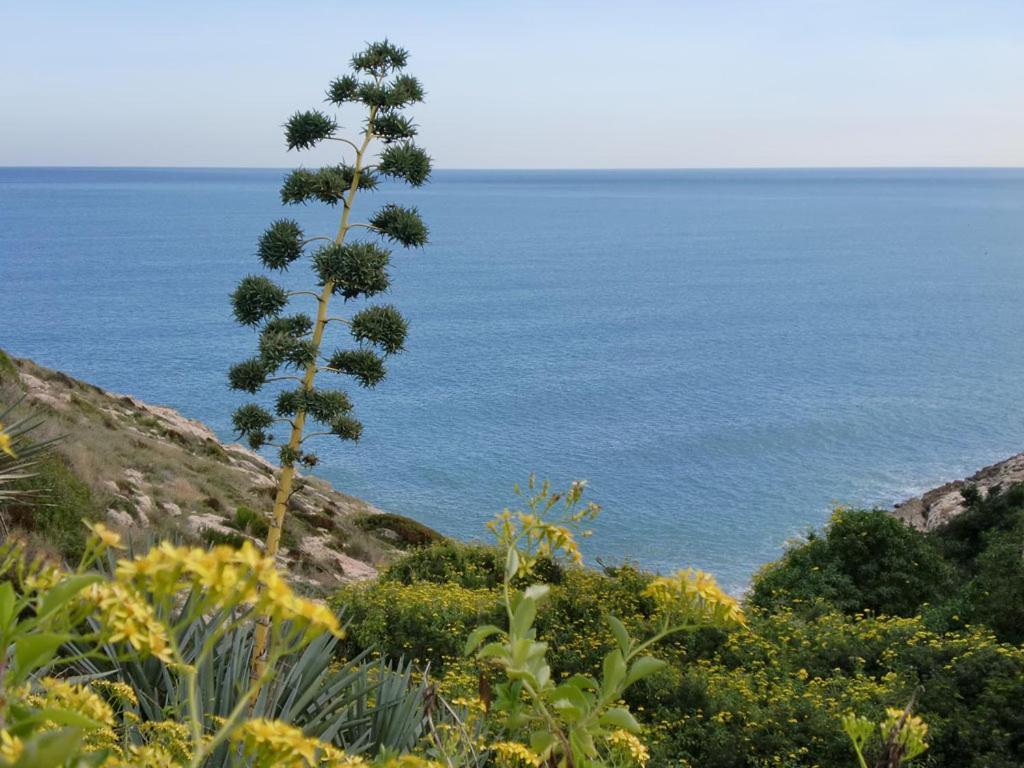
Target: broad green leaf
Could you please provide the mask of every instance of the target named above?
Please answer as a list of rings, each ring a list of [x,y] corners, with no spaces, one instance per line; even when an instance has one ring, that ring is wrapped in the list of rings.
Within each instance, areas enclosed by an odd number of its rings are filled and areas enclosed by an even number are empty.
[[[637,681],[653,674],[666,666],[666,662],[650,656],[643,656],[638,659],[631,665],[625,681],[627,687]]]
[[[606,619],[618,645],[620,650],[624,656],[629,653],[632,645],[632,640],[624,624],[617,618],[611,615],[607,615]]]
[[[510,625],[509,634],[514,637],[524,637],[536,618],[537,608],[536,600],[530,597],[528,593],[523,595],[514,612]]]
[[[627,674],[626,665],[622,653],[616,649],[609,652],[604,659],[603,670],[602,692],[605,694],[610,694],[618,690],[622,684]]]
[[[483,625],[473,630],[467,639],[464,650],[464,655],[469,655],[487,638],[502,631],[500,628],[493,625]]]
[[[533,751],[542,758],[546,758],[548,752],[555,743],[555,737],[547,730],[539,730],[531,733],[530,738],[530,746]]]
[[[43,732],[24,741],[23,749],[17,761],[13,764],[13,768],[39,768],[64,765],[80,748],[82,739],[81,730],[73,728],[66,728],[60,730]]]
[[[622,729],[635,734],[640,732],[640,727],[634,717],[627,709],[620,707],[616,707],[610,709],[602,715],[599,719],[600,724]]]
[[[15,661],[17,672],[18,682],[24,679],[28,673],[41,667],[48,663],[63,643],[67,642],[70,636],[65,634],[49,633],[38,633],[19,639],[15,647]]]
[[[16,597],[13,585],[10,581],[5,581],[0,586],[0,628],[5,630],[9,627],[14,615]]]
[[[102,575],[86,573],[68,576],[48,591],[42,601],[39,612],[39,617],[44,618],[61,608],[79,593],[83,589],[89,585],[103,580]]]
[[[550,588],[548,584],[535,584],[530,586],[525,590],[524,595],[527,598],[537,601],[539,601],[548,595]]]

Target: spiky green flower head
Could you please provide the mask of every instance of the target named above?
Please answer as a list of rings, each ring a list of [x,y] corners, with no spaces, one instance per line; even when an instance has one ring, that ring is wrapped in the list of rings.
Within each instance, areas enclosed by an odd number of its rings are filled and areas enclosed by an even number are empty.
[[[355,176],[355,168],[347,164],[343,163],[335,166],[327,166],[314,171],[306,169],[297,169],[289,173],[282,184],[281,199],[284,204],[304,204],[313,198],[328,205],[334,206],[343,199],[350,189]],[[376,189],[378,183],[375,174],[365,171],[360,174],[357,188],[364,191]]]
[[[356,442],[360,439],[363,427],[361,423],[356,419],[348,415],[342,415],[331,422],[330,427],[331,431],[341,439],[349,440]]]
[[[287,292],[264,276],[250,275],[243,278],[231,297],[236,319],[244,325],[255,325],[270,317],[278,315],[288,302]]]
[[[391,109],[399,109],[414,103],[422,102],[424,97],[424,90],[418,79],[410,75],[403,74],[396,76],[387,89],[387,97],[386,108]]]
[[[243,391],[254,394],[264,386],[271,370],[264,359],[258,358],[251,358],[231,367],[228,374],[229,384],[232,389]]]
[[[327,101],[341,107],[344,103],[356,100],[360,84],[359,80],[354,75],[346,75],[336,78],[329,86],[327,92]]]
[[[321,141],[332,136],[338,127],[334,119],[316,109],[303,112],[297,112],[289,118],[285,125],[287,150],[312,148]]]
[[[299,369],[306,367],[316,359],[316,347],[311,340],[298,338],[289,334],[270,329],[264,329],[259,339],[259,354],[266,367],[275,370],[283,365],[289,367]]]
[[[356,379],[360,385],[366,388],[372,388],[385,378],[386,372],[384,361],[380,356],[370,349],[357,349],[353,350],[336,350],[328,361],[328,366],[333,370],[341,374],[349,375]]]
[[[281,219],[274,222],[260,237],[257,250],[257,254],[263,264],[270,269],[285,270],[293,262],[301,257],[303,249],[303,232],[298,223],[290,219]]]
[[[232,418],[234,428],[241,436],[246,438],[253,449],[257,450],[265,444],[271,441],[271,435],[267,432],[274,422],[274,417],[263,408],[255,404],[247,404],[237,409]]]
[[[323,424],[328,425],[339,416],[349,413],[352,409],[352,402],[344,392],[337,390],[312,389],[298,389],[281,392],[278,396],[276,404],[276,412],[283,418],[288,418],[297,414],[300,410],[305,412]]]
[[[279,450],[279,458],[280,464],[284,467],[292,467],[297,461],[301,460],[301,452],[286,444],[281,446]]]
[[[403,349],[408,329],[407,321],[393,305],[382,305],[365,308],[351,317],[350,332],[357,342],[373,344],[388,355],[398,353]]]
[[[427,181],[431,171],[431,159],[425,151],[410,141],[388,145],[381,154],[377,170],[382,175],[403,180],[414,187],[420,186]]]
[[[429,231],[416,208],[402,206],[395,204],[388,204],[375,213],[369,220],[371,227],[389,240],[400,243],[404,247],[422,247],[427,243]]]
[[[376,115],[370,127],[374,134],[387,145],[396,141],[409,140],[416,136],[417,128],[410,118],[394,112],[384,112]]]
[[[385,77],[395,71],[405,67],[409,56],[408,51],[397,46],[385,40],[369,44],[362,52],[354,55],[351,60],[351,66],[356,72],[366,74],[375,77]]]
[[[346,300],[361,296],[369,297],[387,290],[390,280],[387,270],[391,253],[377,244],[365,242],[355,242],[342,245],[332,243],[318,250],[313,257],[314,268],[322,286],[333,282],[333,292],[343,296]]]
[[[311,317],[303,313],[296,313],[298,314],[280,317],[276,317],[267,322],[264,328],[265,332],[272,333],[284,333],[295,338],[300,338],[310,333],[313,326],[313,321]]]

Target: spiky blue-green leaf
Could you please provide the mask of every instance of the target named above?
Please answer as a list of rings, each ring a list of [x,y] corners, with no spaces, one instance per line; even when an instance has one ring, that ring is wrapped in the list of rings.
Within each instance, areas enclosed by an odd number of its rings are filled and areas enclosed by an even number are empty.
[[[387,204],[370,218],[369,223],[374,229],[387,238],[406,247],[421,247],[427,243],[429,231],[416,208],[409,208],[393,204]]]
[[[337,128],[337,123],[329,116],[317,110],[311,110],[303,112],[297,112],[289,118],[285,126],[286,141],[288,149],[309,149],[321,141],[333,135]]]
[[[264,276],[249,275],[242,279],[231,297],[236,319],[241,323],[247,325],[255,325],[266,319],[277,315],[289,303],[286,291]]]
[[[390,305],[381,305],[365,308],[352,317],[350,328],[352,336],[360,343],[368,343],[378,347],[389,355],[403,350],[408,328],[407,322],[396,308]]]
[[[281,392],[278,396],[275,409],[280,417],[291,418],[300,412],[304,412],[323,424],[330,424],[332,420],[352,410],[352,403],[344,392],[333,390],[311,389],[307,390],[298,389]]]

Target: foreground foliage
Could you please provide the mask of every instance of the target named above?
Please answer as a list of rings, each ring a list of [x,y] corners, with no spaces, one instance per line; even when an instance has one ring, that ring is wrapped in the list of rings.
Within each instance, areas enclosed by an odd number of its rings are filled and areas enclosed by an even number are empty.
[[[639,723],[651,766],[698,766],[705,768],[851,765],[857,757],[842,723],[871,724],[872,735],[858,743],[870,765],[884,753],[886,739],[879,725],[888,710],[902,711],[914,699],[914,714],[928,724],[927,751],[917,756],[914,764],[976,768],[1007,768],[1024,764],[1024,652],[1018,634],[1024,595],[1020,580],[1024,489],[995,489],[983,499],[968,491],[971,507],[955,524],[928,535],[910,529],[884,512],[839,511],[826,531],[798,545],[756,578],[746,608],[746,630],[724,632],[712,626],[671,637],[658,644],[658,656],[668,664],[626,690],[621,698]],[[498,548],[443,542],[414,552],[387,570],[377,583],[346,588],[334,600],[349,608],[354,630],[340,645],[349,654],[372,648],[387,655],[413,657],[439,675],[441,691],[470,711],[495,710],[497,671],[485,660],[462,658],[462,645],[478,624],[503,624],[503,552]],[[553,680],[564,681],[579,675],[601,678],[605,656],[617,647],[605,617],[614,614],[632,638],[657,633],[661,614],[650,589],[655,577],[627,565],[598,571],[540,560],[548,585],[532,625],[547,647],[545,655]]]

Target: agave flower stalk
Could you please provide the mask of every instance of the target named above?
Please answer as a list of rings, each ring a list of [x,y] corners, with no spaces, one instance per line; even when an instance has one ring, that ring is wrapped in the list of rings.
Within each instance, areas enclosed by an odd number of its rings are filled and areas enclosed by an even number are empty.
[[[311,468],[318,460],[305,443],[313,437],[329,433],[343,440],[359,440],[362,430],[346,391],[317,387],[318,374],[351,376],[360,387],[373,388],[386,376],[386,358],[403,350],[408,324],[396,308],[388,304],[366,305],[349,316],[331,316],[331,300],[362,301],[386,291],[390,284],[389,266],[391,251],[384,244],[395,243],[407,249],[424,246],[429,232],[416,209],[388,203],[361,223],[352,219],[357,194],[374,190],[383,177],[418,187],[429,179],[431,158],[414,141],[416,127],[401,110],[424,99],[419,80],[403,72],[409,53],[386,41],[371,44],[351,59],[351,72],[332,81],[327,91],[327,101],[337,107],[354,103],[366,110],[362,133],[351,139],[340,135],[337,120],[320,110],[297,112],[284,125],[288,149],[306,150],[326,141],[337,141],[352,160],[314,170],[298,168],[287,175],[281,189],[282,203],[293,205],[317,202],[341,208],[339,227],[333,236],[307,236],[297,221],[283,218],[272,223],[258,241],[257,256],[269,270],[285,271],[315,246],[308,258],[319,289],[289,291],[263,274],[243,277],[232,297],[236,320],[259,330],[258,354],[232,367],[228,375],[231,388],[255,394],[271,381],[295,381],[297,386],[278,393],[273,412],[256,403],[245,404],[234,413],[233,425],[255,450],[276,442],[274,427],[285,424],[288,436],[278,449],[281,466],[265,552],[272,559],[278,554],[289,499],[293,491],[297,462]],[[253,659],[253,678],[261,678],[270,620],[264,617],[257,626]],[[347,328],[351,345],[324,354],[328,328]],[[292,299],[313,295],[317,303],[315,318],[303,313],[283,314]],[[322,425],[319,431],[305,433],[309,421]],[[350,237],[358,229],[360,239]]]

